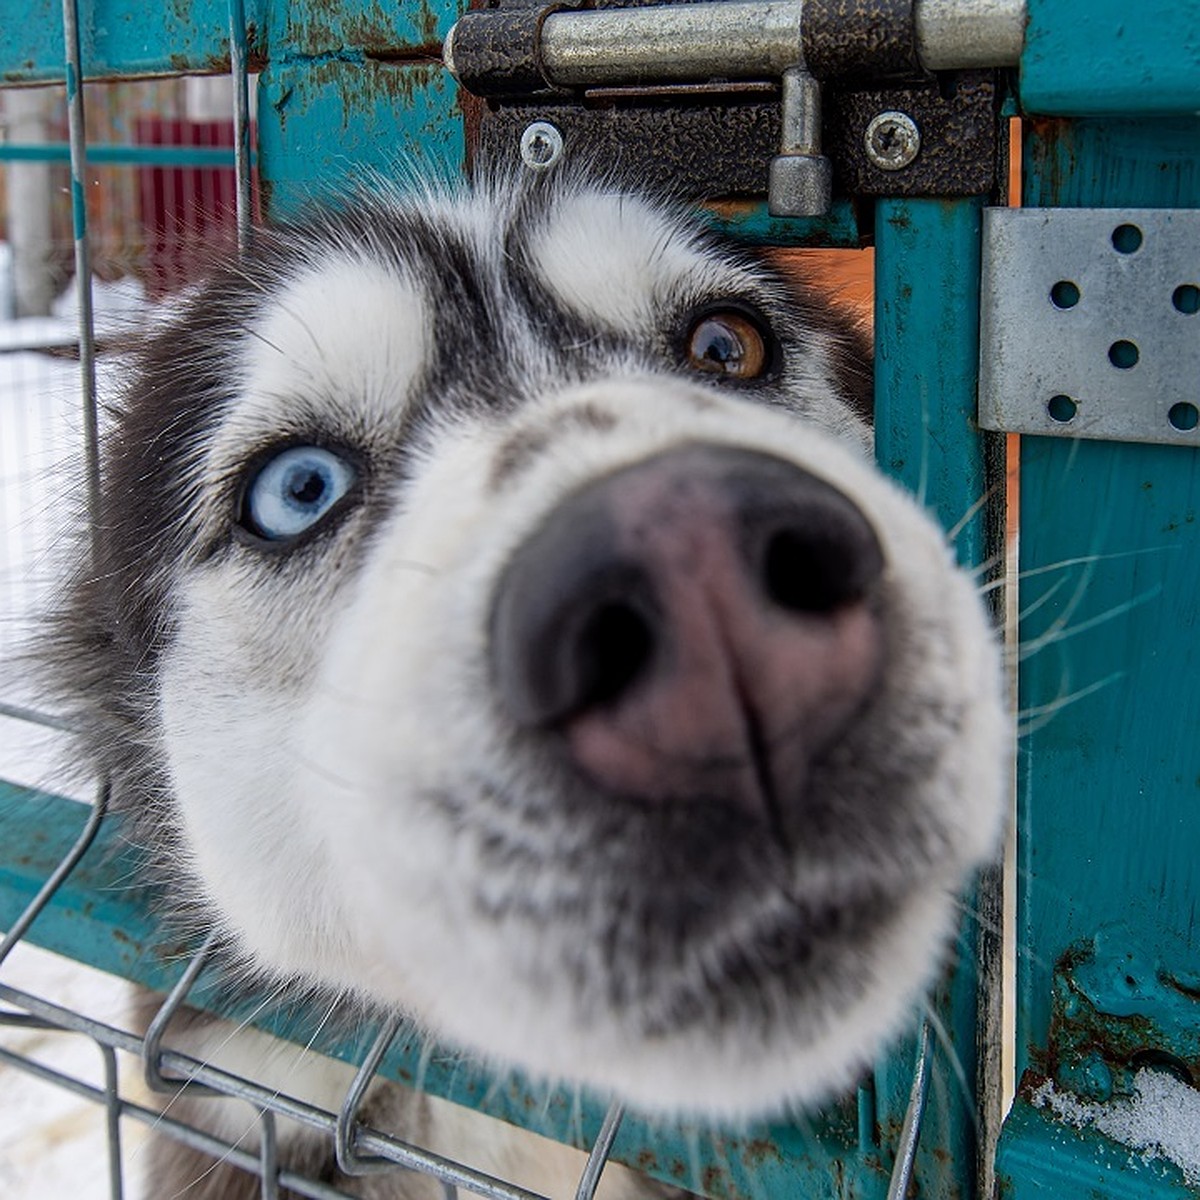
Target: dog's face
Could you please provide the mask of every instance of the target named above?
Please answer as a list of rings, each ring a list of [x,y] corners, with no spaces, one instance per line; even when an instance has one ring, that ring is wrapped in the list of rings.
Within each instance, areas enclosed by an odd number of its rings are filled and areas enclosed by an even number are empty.
[[[251,256],[191,299],[147,349],[108,446],[101,570],[78,585],[69,634],[75,674],[88,673],[96,752],[165,831],[182,891],[260,963],[404,1007],[439,1033],[550,1077],[585,1081],[652,1108],[744,1115],[844,1085],[914,1008],[952,924],[955,890],[994,846],[1001,808],[1003,724],[995,649],[979,604],[930,520],[872,467],[852,338],[748,255],[652,203],[595,189],[538,188],[455,199],[383,200],[259,242]]]

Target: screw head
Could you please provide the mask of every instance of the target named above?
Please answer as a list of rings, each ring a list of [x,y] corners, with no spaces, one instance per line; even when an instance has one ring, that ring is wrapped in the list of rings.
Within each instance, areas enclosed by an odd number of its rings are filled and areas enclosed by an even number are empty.
[[[867,126],[864,137],[865,149],[869,160],[878,168],[889,171],[901,170],[911,164],[920,150],[921,140],[919,128],[910,116],[900,111],[886,111],[875,116]]]
[[[522,160],[527,167],[536,171],[546,170],[554,165],[562,155],[564,146],[563,137],[559,129],[548,121],[534,121],[523,131],[520,142],[520,152]]]

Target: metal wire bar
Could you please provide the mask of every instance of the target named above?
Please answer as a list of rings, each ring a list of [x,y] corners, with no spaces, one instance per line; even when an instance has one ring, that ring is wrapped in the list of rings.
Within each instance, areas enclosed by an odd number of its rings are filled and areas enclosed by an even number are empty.
[[[250,166],[250,114],[248,80],[248,52],[244,0],[229,0],[231,74],[234,86],[234,132],[235,154],[237,239],[239,255],[244,255],[249,247],[252,235],[252,196]]]
[[[175,1092],[182,1086],[189,1086],[193,1095],[211,1094],[188,1078],[169,1078],[162,1073],[162,1040],[167,1027],[211,957],[217,943],[217,934],[211,934],[191,960],[183,975],[164,1000],[147,1029],[143,1049],[144,1078],[148,1087],[155,1092]]]
[[[137,1055],[141,1054],[143,1040],[134,1034],[99,1021],[11,986],[0,983],[0,1001],[19,1007],[49,1028],[56,1028],[85,1035],[102,1044]],[[6,1014],[3,1023],[17,1023],[13,1018],[18,1014]]]
[[[376,1072],[401,1023],[400,1017],[393,1015],[384,1024],[355,1075],[339,1110],[335,1133],[335,1152],[340,1169],[351,1175],[363,1175],[392,1168],[386,1160],[370,1158],[359,1154],[355,1147],[355,1128],[358,1110]]]
[[[262,1200],[278,1200],[278,1176],[279,1172],[277,1131],[274,1113],[264,1109],[259,1115],[261,1128],[260,1147],[260,1160],[261,1192]]]
[[[120,1117],[132,1119],[187,1146],[225,1161],[249,1173],[258,1173],[260,1159],[251,1152],[161,1112],[118,1097],[117,1105]],[[12,1067],[91,1102],[106,1104],[105,1092],[78,1079],[18,1053],[0,1047],[0,1064]],[[288,1171],[278,1172],[278,1184],[312,1200],[351,1200],[348,1193]],[[63,1029],[67,1034],[76,1031]]]
[[[165,1047],[158,1052],[163,1068],[175,1071],[219,1095],[241,1099],[257,1107],[334,1137],[337,1123],[336,1115]],[[497,1178],[372,1129],[359,1127],[356,1138],[361,1150],[374,1155],[387,1157],[397,1166],[412,1169],[492,1200],[548,1200],[538,1193]],[[65,1030],[85,1034],[102,1043],[141,1057],[145,1039],[4,984],[0,984],[0,1001],[15,1005]],[[256,1171],[256,1157],[249,1154],[237,1164]],[[88,1097],[100,1100],[102,1095],[94,1088]],[[280,1186],[292,1187],[281,1172]],[[87,1086],[74,1081],[76,1092]],[[7,1052],[0,1051],[0,1061],[6,1061]]]
[[[44,1020],[26,1013],[0,1010],[0,1026],[22,1029],[43,1030],[57,1030],[61,1027],[53,1022]]]
[[[599,1132],[587,1159],[575,1196],[575,1200],[592,1200],[612,1150],[624,1113],[624,1107],[619,1103],[614,1101],[608,1109]]]
[[[71,183],[71,202],[73,217],[76,283],[79,308],[80,366],[83,407],[83,427],[88,516],[94,561],[99,562],[100,474],[94,331],[91,279],[91,261],[84,182],[87,152],[83,84],[83,73],[77,0],[63,0],[63,19]]]
[[[111,1200],[123,1200],[123,1179],[120,1138],[120,1103],[118,1066],[114,1049],[102,1043],[96,1043],[102,1057],[104,1070],[104,1098],[110,1192]]]
[[[912,1178],[928,1092],[930,1076],[931,1042],[929,1021],[925,1020],[921,1024],[913,1083],[897,1146],[895,1160],[887,1192],[887,1200],[905,1200]]]
[[[42,726],[65,732],[76,732],[76,726],[67,720],[63,718],[21,705],[0,701],[0,717],[12,718],[23,722]]]
[[[2,964],[13,948],[23,937],[36,918],[49,902],[60,885],[71,872],[91,845],[108,808],[109,798],[109,787],[106,781],[99,786],[97,796],[83,830],[72,848],[43,885],[34,898],[12,925],[0,943],[0,964]]]
[[[87,161],[94,165],[130,166],[139,165],[167,167],[172,166],[222,168],[236,165],[236,149],[222,147],[143,145],[116,143],[93,144],[87,148]],[[70,162],[70,144],[59,142],[27,143],[6,142],[0,145],[0,162]]]

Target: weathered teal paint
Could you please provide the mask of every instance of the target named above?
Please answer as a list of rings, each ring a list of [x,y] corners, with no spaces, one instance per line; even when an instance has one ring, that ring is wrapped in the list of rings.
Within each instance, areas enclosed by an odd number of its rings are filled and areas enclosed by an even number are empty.
[[[245,7],[249,57],[257,65],[268,60],[340,57],[350,60],[367,57],[382,61],[430,59],[458,12],[453,6],[423,1],[390,4],[377,0],[314,0],[305,4],[247,0]],[[229,69],[229,0],[191,0],[152,5],[138,0],[93,0],[83,8],[81,38],[88,79],[148,76]],[[29,4],[0,0],[0,80],[7,82],[54,81],[63,79],[60,0],[33,0]]]
[[[1127,1088],[1130,1069],[1145,1061],[1177,1061],[1185,1072],[1196,1058],[1200,1008],[1200,887],[1200,736],[1200,454],[1189,448],[1025,438],[1021,450],[1021,707],[1031,727],[1019,746],[1018,1062],[1028,1093],[1044,1074],[1094,1092]],[[1031,205],[1168,207],[1200,204],[1200,120],[1031,121],[1026,140],[1025,202]],[[1173,1168],[1158,1167],[1152,1184],[1133,1157],[1094,1136],[1071,1139],[1044,1110],[1021,1108],[1006,1126],[999,1160],[1005,1195],[1187,1194]],[[1118,1185],[1106,1165],[1115,1152],[1127,1172]]]
[[[212,71],[228,64],[228,0],[191,0],[187,3],[146,4],[140,0],[93,0],[81,10],[81,41],[87,79],[159,75],[187,70]],[[61,0],[2,0],[0,7],[0,78],[5,82],[62,80],[64,76],[61,46]],[[261,10],[267,0],[249,0],[248,17],[252,27],[262,28]]]
[[[997,550],[1002,507],[995,440],[980,434],[976,423],[981,199],[956,200],[880,200],[876,208],[875,385],[876,456],[882,468],[915,492],[953,537],[958,561],[969,568],[985,563]],[[956,1197],[973,1195],[976,1145],[975,1133],[976,1031],[988,1025],[978,1012],[976,965],[987,952],[980,921],[968,917],[960,932],[953,966],[939,992],[935,1005],[955,1047],[956,1063],[940,1045],[918,1163],[918,1175],[923,1196]],[[877,1071],[877,1101],[882,1127],[897,1130],[908,1098],[914,1050],[910,1048],[883,1063]],[[975,912],[982,901],[971,899],[966,908]]]
[[[132,165],[214,167],[231,167],[235,164],[233,148],[189,146],[107,144],[89,143],[87,150],[88,163],[94,165]],[[46,143],[0,143],[0,162],[20,161],[69,162],[69,147],[68,143],[50,142]]]
[[[459,7],[441,0],[407,0],[403,3],[390,3],[383,0],[310,0],[305,3],[277,3],[269,8],[269,47],[273,58],[297,61],[362,53],[386,58],[391,52],[411,59],[420,50],[425,61],[439,61],[441,40],[459,14]]]
[[[366,60],[356,63],[329,60],[268,66],[259,84],[258,135],[260,169],[267,216],[277,218],[290,215],[317,199],[342,196],[377,177],[399,181],[457,174],[463,158],[462,128],[453,81],[440,65],[395,65]]]
[[[961,200],[879,200],[876,211],[875,388],[876,412],[876,457],[885,471],[904,482],[935,513],[945,529],[958,531],[954,545],[959,561],[968,567],[980,564],[993,552],[982,501],[990,485],[983,440],[975,423],[978,347],[981,200]]]
[[[1200,6],[1192,0],[1141,0],[1135,5],[1126,0],[1028,0],[1028,22],[1021,64],[1020,93],[1024,113],[1067,116],[1162,114],[1193,114],[1200,110]]]
[[[179,971],[162,965],[180,953],[180,943],[165,938],[148,903],[149,893],[134,886],[130,850],[120,841],[120,823],[109,816],[101,825],[97,838],[81,862],[56,893],[49,908],[35,922],[28,939],[93,966],[161,988],[168,985]],[[69,850],[82,830],[88,814],[87,805],[0,782],[0,928],[8,929]],[[125,884],[119,884],[120,872],[125,872]]]
[[[854,206],[847,199],[836,200],[827,216],[811,218],[778,218],[770,215],[765,202],[755,202],[718,205],[708,212],[714,226],[748,243],[773,246],[859,248],[869,239],[872,230],[860,231]]]
[[[1004,1153],[997,1167],[1002,1197],[1017,1196],[1031,1200],[1182,1200],[1196,1193],[1186,1188],[1179,1167],[1131,1154],[1100,1134],[1046,1119],[1045,1110],[1018,1098],[1006,1122]]]

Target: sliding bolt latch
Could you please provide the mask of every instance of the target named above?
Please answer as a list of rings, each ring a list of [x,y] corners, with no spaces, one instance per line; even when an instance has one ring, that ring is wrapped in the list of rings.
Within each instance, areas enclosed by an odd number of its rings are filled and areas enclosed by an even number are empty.
[[[830,160],[821,154],[821,95],[819,83],[803,66],[786,68],[782,76],[782,120],[780,153],[770,161],[768,183],[768,207],[771,215],[789,217],[819,216],[828,212],[831,200],[832,170]]]

